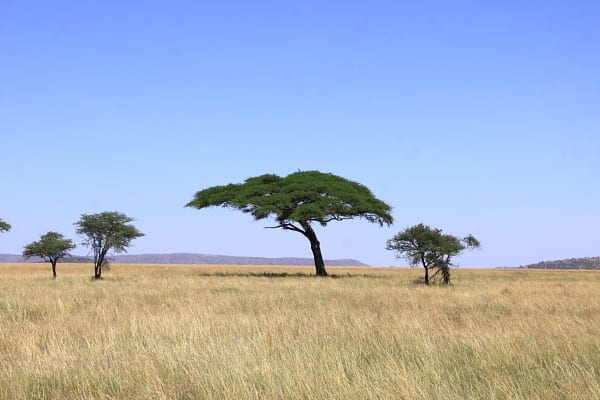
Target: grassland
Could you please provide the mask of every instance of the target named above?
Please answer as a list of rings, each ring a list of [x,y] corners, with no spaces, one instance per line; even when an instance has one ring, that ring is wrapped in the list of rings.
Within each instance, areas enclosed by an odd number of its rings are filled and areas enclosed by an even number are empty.
[[[58,264],[58,279],[52,280],[49,264],[0,264],[0,399],[464,399],[600,399],[600,271],[455,270],[452,287],[423,287],[413,282],[422,275],[420,269],[328,268],[335,278],[314,278],[312,268],[155,266],[113,265],[103,281],[91,281],[92,265]]]

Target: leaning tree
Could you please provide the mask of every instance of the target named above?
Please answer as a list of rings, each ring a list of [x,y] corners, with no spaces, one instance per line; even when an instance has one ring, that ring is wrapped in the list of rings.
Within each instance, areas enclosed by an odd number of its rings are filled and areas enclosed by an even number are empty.
[[[9,231],[11,229],[11,225],[5,222],[4,220],[0,219],[0,233]]]
[[[82,214],[80,220],[75,223],[77,233],[85,238],[82,244],[91,248],[94,254],[94,279],[101,279],[102,269],[105,264],[107,253],[112,250],[115,253],[124,253],[134,239],[145,235],[138,230],[130,223],[135,220],[120,212],[107,212],[109,211],[95,214]]]
[[[390,206],[375,197],[366,186],[329,173],[324,173],[317,171],[299,171],[283,177],[272,174],[267,174],[246,179],[244,183],[210,187],[197,192],[192,200],[185,206],[201,209],[213,206],[220,206],[236,209],[250,214],[257,220],[273,218],[277,224],[267,228],[279,228],[299,233],[309,240],[313,256],[317,276],[327,276],[319,240],[311,224],[316,223],[324,227],[330,222],[358,218],[363,218],[373,223],[392,225],[393,220]]]
[[[451,259],[467,248],[471,249],[479,247],[480,243],[475,237],[471,235],[461,238],[447,234],[443,234],[441,229],[431,227],[422,223],[407,228],[387,241],[386,248],[397,252],[398,257],[402,256],[406,258],[412,266],[422,265],[425,271],[425,275],[424,280],[426,285],[430,285],[430,279],[436,278],[436,275],[441,273],[442,283],[446,284],[450,284],[450,273]],[[431,277],[428,275],[430,270],[435,271]]]
[[[50,231],[40,237],[40,241],[35,241],[25,246],[23,252],[23,256],[25,259],[36,256],[40,257],[46,261],[51,263],[53,275],[56,279],[56,265],[59,260],[65,257],[69,254],[68,252],[76,247],[70,239],[65,239],[63,235],[57,232]]]

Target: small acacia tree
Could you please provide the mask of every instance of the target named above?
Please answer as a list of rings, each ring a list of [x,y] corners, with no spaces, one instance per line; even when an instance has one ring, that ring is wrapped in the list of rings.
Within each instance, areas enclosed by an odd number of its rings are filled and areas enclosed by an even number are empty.
[[[136,229],[130,222],[135,220],[119,212],[103,212],[94,214],[82,214],[80,220],[75,223],[77,228],[76,233],[84,237],[83,245],[90,247],[94,254],[94,279],[101,279],[102,271],[103,267],[106,263],[106,257],[109,251],[116,253],[124,253],[134,239],[145,235]]]
[[[476,248],[480,246],[479,242],[475,237],[471,235],[461,238],[447,234],[443,234],[441,229],[431,227],[422,223],[407,228],[387,241],[386,249],[397,251],[398,257],[402,256],[406,258],[412,266],[422,265],[425,271],[425,284],[429,285],[431,280],[440,272],[443,284],[450,284],[450,273],[451,259],[467,248]],[[429,273],[430,269],[435,270],[434,274],[430,278]]]
[[[53,275],[56,279],[56,265],[59,260],[65,257],[69,254],[68,252],[76,247],[70,239],[65,239],[63,235],[56,232],[50,231],[40,237],[39,241],[32,242],[24,247],[23,256],[25,259],[35,256],[41,257],[46,261],[51,263]]]
[[[11,225],[5,222],[4,220],[0,219],[0,233],[9,231],[11,229]]]
[[[360,184],[332,174],[315,171],[301,171],[282,177],[271,174],[267,174],[246,179],[243,183],[211,187],[197,192],[192,200],[185,206],[201,209],[213,206],[229,207],[250,214],[257,220],[273,217],[277,224],[268,228],[279,228],[299,233],[309,240],[315,265],[317,276],[327,276],[326,270],[318,238],[311,224],[316,223],[324,227],[330,222],[358,218],[363,218],[372,223],[392,225],[391,207],[374,196],[368,188]]]

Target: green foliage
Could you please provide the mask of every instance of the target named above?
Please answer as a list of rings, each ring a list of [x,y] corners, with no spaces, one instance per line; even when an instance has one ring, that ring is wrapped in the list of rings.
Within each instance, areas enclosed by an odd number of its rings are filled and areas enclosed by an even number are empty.
[[[216,186],[197,192],[192,200],[186,206],[200,209],[212,206],[230,207],[252,215],[258,220],[272,217],[281,225],[294,222],[316,222],[323,226],[334,220],[342,220],[358,217],[381,225],[392,224],[391,207],[374,197],[367,187],[332,174],[323,173],[316,171],[299,171],[283,178],[272,174],[249,178],[242,184],[231,184],[223,186]]]
[[[28,258],[37,256],[52,264],[53,274],[56,277],[56,272],[55,268],[58,261],[68,255],[68,252],[76,247],[70,239],[65,239],[63,235],[56,232],[50,231],[45,234],[40,236],[40,240],[31,243],[25,246],[22,254],[24,258]]]
[[[324,268],[319,272],[321,259],[319,244],[311,224],[316,223],[325,227],[330,221],[339,221],[356,218],[363,218],[373,223],[392,225],[393,220],[390,206],[375,197],[369,189],[363,185],[332,174],[315,171],[299,171],[282,178],[272,173],[246,179],[243,184],[232,184],[211,187],[197,192],[192,200],[185,206],[201,209],[213,206],[233,208],[252,215],[257,220],[272,218],[278,223],[273,228],[280,228],[301,233],[310,240],[318,275],[326,275]]]
[[[83,245],[91,248],[94,253],[94,258],[95,278],[99,279],[101,276],[102,267],[106,261],[105,257],[110,250],[116,253],[124,253],[134,239],[145,235],[129,223],[135,220],[120,212],[103,212],[95,214],[82,214],[80,220],[75,223],[77,228],[76,232],[84,237]]]
[[[473,235],[469,234],[469,235],[463,238],[462,241],[465,245],[467,249],[468,248],[471,249],[480,247],[480,243],[478,239],[476,239]]]
[[[4,221],[5,220],[0,219],[0,233],[2,232],[6,232],[10,230],[11,229],[11,225]]]
[[[407,228],[387,241],[386,249],[396,251],[399,257],[403,255],[412,266],[422,265],[425,270],[425,283],[429,284],[428,269],[437,269],[436,274],[442,272],[442,279],[444,283],[450,283],[450,274],[449,269],[451,265],[451,259],[467,248],[476,248],[480,246],[479,242],[475,237],[471,235],[461,238],[443,233],[441,229],[431,227],[422,223]]]
[[[40,257],[48,261],[51,259],[61,259],[68,255],[68,252],[77,246],[69,239],[65,239],[63,235],[56,232],[50,231],[40,237],[39,241],[32,242],[24,247],[23,257],[28,258],[36,256]]]

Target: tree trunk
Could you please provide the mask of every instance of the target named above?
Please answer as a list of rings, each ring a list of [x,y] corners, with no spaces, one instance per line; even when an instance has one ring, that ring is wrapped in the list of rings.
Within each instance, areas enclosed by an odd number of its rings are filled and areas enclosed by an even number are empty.
[[[106,254],[107,254],[107,250],[101,249],[103,250],[100,250],[98,255],[95,259],[94,272],[94,279],[101,279],[102,272],[102,268],[105,262]]]
[[[101,279],[101,273],[102,271],[101,264],[97,264],[96,266],[95,264],[94,279]]]
[[[96,262],[94,268],[94,279],[101,279],[102,267],[103,259],[101,256]]]
[[[448,255],[443,261],[443,282],[446,284],[450,284],[451,273],[450,272],[450,256]]]
[[[441,268],[442,268],[442,282],[445,284],[450,284],[450,268],[448,264],[446,263],[444,263]]]
[[[53,278],[56,278],[57,277],[56,270],[56,265],[57,261],[56,260],[52,260],[51,263],[53,275]]]
[[[311,248],[315,264],[316,271],[316,275],[323,277],[328,276],[325,266],[322,254],[320,248],[320,244],[317,240],[316,242],[311,242]]]
[[[424,280],[426,285],[429,285],[429,268],[428,268],[430,265],[426,260],[423,254],[421,256],[422,267],[423,266],[425,271],[425,275]]]
[[[317,238],[316,234],[308,223],[301,223],[302,227],[303,227],[305,232],[305,236],[309,239],[310,243],[316,270],[316,275],[323,277],[328,276],[320,247],[320,243]]]

